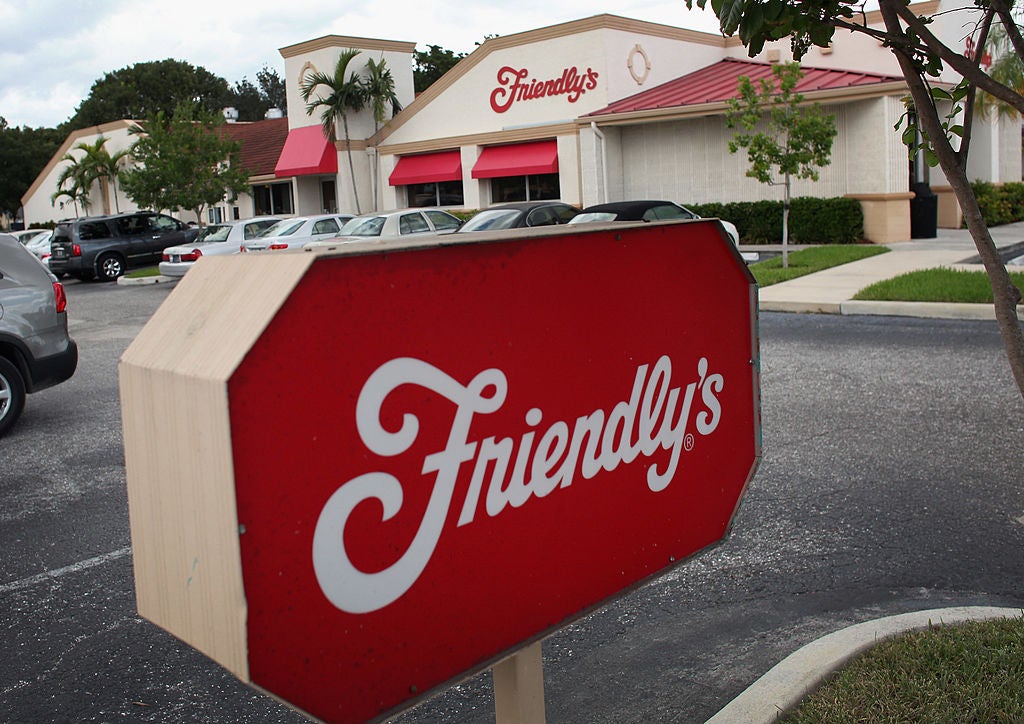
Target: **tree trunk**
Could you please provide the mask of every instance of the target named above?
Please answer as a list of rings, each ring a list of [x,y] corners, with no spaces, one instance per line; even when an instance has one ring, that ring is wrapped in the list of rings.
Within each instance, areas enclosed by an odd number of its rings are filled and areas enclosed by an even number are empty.
[[[958,158],[941,124],[935,103],[911,59],[894,47],[893,51],[900,65],[911,92],[919,122],[927,135],[957,199],[971,235],[988,275],[994,298],[994,310],[1010,366],[1020,394],[1024,399],[1024,332],[1019,321],[1016,308],[1021,299],[1021,292],[1014,286],[983,218],[976,198],[967,178],[965,168],[958,162]],[[882,2],[879,6],[889,34],[903,33],[896,12],[888,2]]]
[[[347,117],[343,112],[342,116],[347,155],[353,189],[352,188],[356,209],[357,215],[361,215],[361,210],[358,195],[355,173],[350,144],[349,131],[347,121]]]
[[[782,264],[783,268],[788,268],[788,220],[790,209],[790,175],[785,173],[784,190],[784,205],[783,218],[782,241]]]

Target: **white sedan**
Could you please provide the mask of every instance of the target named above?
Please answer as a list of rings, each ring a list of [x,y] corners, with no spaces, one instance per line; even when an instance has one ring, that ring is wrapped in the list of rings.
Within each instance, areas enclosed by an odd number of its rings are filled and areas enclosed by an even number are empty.
[[[159,269],[161,275],[181,278],[201,256],[237,253],[242,243],[247,239],[254,238],[280,220],[278,217],[269,217],[265,216],[225,223],[207,225],[202,230],[193,244],[170,247],[164,250]]]
[[[458,229],[462,223],[459,218],[441,209],[425,208],[413,208],[365,215],[353,218],[340,230],[336,237],[306,244],[304,248],[308,250],[333,247],[340,243],[357,240],[377,240],[381,239],[452,233]]]
[[[334,237],[353,216],[333,214],[282,219],[259,236],[242,243],[240,251],[245,252],[299,248],[310,242]]]

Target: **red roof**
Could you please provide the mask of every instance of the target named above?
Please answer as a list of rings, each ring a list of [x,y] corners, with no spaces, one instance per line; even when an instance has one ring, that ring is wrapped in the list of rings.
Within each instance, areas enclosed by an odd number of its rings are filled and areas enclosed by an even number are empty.
[[[241,166],[247,169],[252,176],[273,175],[274,171],[288,134],[288,119],[285,117],[248,123],[231,123],[220,126],[224,133],[234,140],[241,142],[240,159]]]
[[[746,76],[756,83],[763,78],[772,78],[772,64],[733,58],[727,58],[716,63],[671,81],[615,102],[604,108],[585,115],[597,116],[721,102],[736,96],[740,76]],[[797,84],[794,92],[806,94],[810,92],[904,81],[902,77],[856,71],[802,67],[804,76]]]

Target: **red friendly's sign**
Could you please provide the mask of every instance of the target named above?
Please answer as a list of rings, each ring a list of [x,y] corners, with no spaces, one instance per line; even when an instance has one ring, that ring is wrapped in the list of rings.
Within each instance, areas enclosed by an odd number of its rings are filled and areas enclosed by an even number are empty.
[[[722,538],[760,458],[756,287],[744,264],[714,222],[639,224],[503,238],[472,236],[460,243],[373,252],[369,246],[338,256],[305,255],[306,268],[225,380],[239,565],[245,605],[245,674],[251,682],[323,721],[350,722],[380,717],[545,635]]]

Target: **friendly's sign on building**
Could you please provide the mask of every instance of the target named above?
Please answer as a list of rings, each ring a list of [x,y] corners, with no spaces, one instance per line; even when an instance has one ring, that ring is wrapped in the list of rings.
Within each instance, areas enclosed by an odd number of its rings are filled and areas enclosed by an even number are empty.
[[[715,221],[550,229],[503,236],[457,235],[412,243],[353,243],[340,254],[286,253],[205,258],[184,278],[122,357],[120,369],[133,548],[139,613],[207,654],[245,680],[323,721],[352,722],[378,718],[491,664],[722,539],[760,456],[756,286]]]

